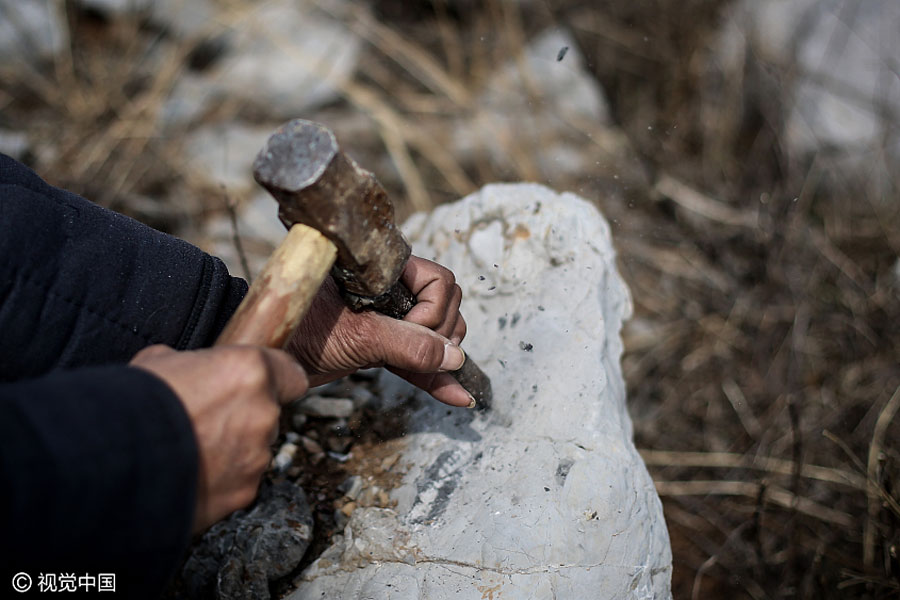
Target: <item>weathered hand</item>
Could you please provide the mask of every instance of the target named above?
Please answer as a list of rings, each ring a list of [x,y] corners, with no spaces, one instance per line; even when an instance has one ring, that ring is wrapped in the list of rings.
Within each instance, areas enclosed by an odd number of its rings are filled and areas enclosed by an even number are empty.
[[[462,293],[451,271],[431,261],[411,256],[401,279],[416,297],[417,303],[402,322],[371,311],[356,313],[347,308],[334,281],[330,278],[323,284],[308,313],[289,342],[287,350],[299,360],[309,375],[311,385],[320,385],[365,367],[385,366],[442,402],[455,406],[468,406],[474,399],[446,372],[458,369],[465,359],[459,346],[466,333],[466,324],[459,312]]]
[[[293,401],[307,391],[308,383],[304,371],[288,354],[278,350],[245,346],[225,346],[205,350],[178,352],[166,346],[158,345],[145,348],[133,358],[130,364],[155,374],[168,384],[181,400],[192,423],[197,440],[200,466],[193,531],[199,532],[236,510],[250,504],[256,495],[260,480],[271,459],[270,447],[277,437],[280,405]]]

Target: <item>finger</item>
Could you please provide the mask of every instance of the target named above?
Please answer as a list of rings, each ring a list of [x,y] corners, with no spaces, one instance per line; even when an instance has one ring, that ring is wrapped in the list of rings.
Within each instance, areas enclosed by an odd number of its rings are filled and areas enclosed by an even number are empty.
[[[417,303],[404,319],[433,329],[439,327],[445,320],[451,303],[456,292],[455,277],[452,272],[436,263],[417,257],[411,257],[406,266],[401,278],[403,282],[410,290],[416,298]]]
[[[405,379],[417,387],[427,392],[437,400],[445,404],[456,407],[473,407],[474,398],[448,373],[426,374],[416,373],[395,369],[388,369]]]
[[[368,362],[382,364],[412,372],[423,373],[431,373],[456,370],[461,367],[465,359],[463,351],[448,339],[421,325],[404,321],[400,321],[381,315],[373,315],[372,326],[375,334],[369,337],[373,342],[370,348],[374,354]]]
[[[467,332],[467,325],[465,319],[460,314],[453,331],[449,337],[451,341],[457,345],[461,344]]]
[[[262,351],[270,374],[273,393],[279,404],[288,404],[303,395],[308,390],[308,379],[304,370],[291,356],[282,351],[263,347]]]
[[[459,311],[462,298],[462,290],[458,285],[454,284],[451,298],[446,310],[443,322],[438,327],[434,328],[435,331],[448,338],[452,335],[461,316]]]

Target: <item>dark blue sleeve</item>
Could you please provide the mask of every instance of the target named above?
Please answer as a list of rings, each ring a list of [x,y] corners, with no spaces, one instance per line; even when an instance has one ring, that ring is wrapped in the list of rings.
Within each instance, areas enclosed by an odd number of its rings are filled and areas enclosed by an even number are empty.
[[[0,577],[0,585],[10,585],[7,570],[29,572],[36,580],[39,572],[117,573],[117,584],[127,597],[153,597],[164,587],[187,545],[194,509],[198,462],[195,438],[182,403],[160,379],[125,364],[139,349],[157,342],[183,350],[211,344],[246,292],[245,282],[229,276],[222,262],[183,242],[47,184],[31,170],[0,154]]]
[[[91,575],[114,573],[120,598],[157,598],[178,565],[190,538],[197,478],[197,452],[191,425],[181,403],[163,382],[140,369],[114,365],[56,372],[34,380],[0,385],[0,583],[9,586],[14,573],[27,572],[37,586],[40,573]]]
[[[0,372],[0,382],[37,376],[50,370],[127,361],[142,347],[160,342],[181,350],[210,345],[246,292],[244,280],[230,277],[223,263],[182,240],[160,233],[124,216],[102,208],[78,196],[50,186],[29,169],[6,156],[0,155]]]

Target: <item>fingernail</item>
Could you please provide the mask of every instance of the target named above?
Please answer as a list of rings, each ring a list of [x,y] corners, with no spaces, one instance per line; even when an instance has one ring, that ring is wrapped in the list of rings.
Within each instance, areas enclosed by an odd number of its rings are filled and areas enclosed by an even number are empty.
[[[467,404],[467,408],[472,409],[476,407],[477,403],[473,396],[469,394],[470,401],[468,405]]]
[[[449,343],[444,345],[444,353],[442,362],[440,366],[440,370],[445,371],[455,371],[462,367],[465,360],[465,355],[460,347]]]

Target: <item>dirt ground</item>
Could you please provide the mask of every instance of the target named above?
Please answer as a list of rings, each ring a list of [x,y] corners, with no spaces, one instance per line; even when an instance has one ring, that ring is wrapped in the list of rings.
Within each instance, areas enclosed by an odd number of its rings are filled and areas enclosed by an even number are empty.
[[[673,590],[676,598],[900,598],[900,374],[900,199],[895,181],[885,190],[835,168],[826,156],[791,157],[785,150],[777,76],[749,65],[740,81],[719,81],[720,97],[712,93],[706,63],[729,2],[721,0],[500,1],[438,0],[418,2],[375,0],[366,12],[370,32],[351,86],[311,116],[335,122],[361,123],[353,154],[380,178],[397,203],[400,216],[457,198],[492,181],[536,180],[592,199],[611,223],[620,267],[634,297],[635,315],[623,332],[626,349],[623,364],[637,442],[663,499],[674,555]],[[62,59],[32,69],[0,64],[0,127],[23,130],[40,143],[23,158],[49,180],[167,231],[201,240],[208,220],[229,211],[220,187],[197,181],[185,164],[177,135],[159,135],[153,115],[181,73],[204,68],[205,39],[174,41],[139,16],[111,20],[64,3],[72,41]],[[503,161],[481,148],[464,152],[448,142],[463,123],[482,117],[480,90],[540,32],[549,27],[568,28],[592,78],[602,86],[609,102],[609,126],[572,124],[567,135],[589,165],[556,174],[540,161],[537,143],[501,138]],[[265,116],[238,104],[199,117],[265,122]],[[170,54],[162,67],[148,72],[142,60],[162,47]],[[221,2],[227,9],[247,2]]]

